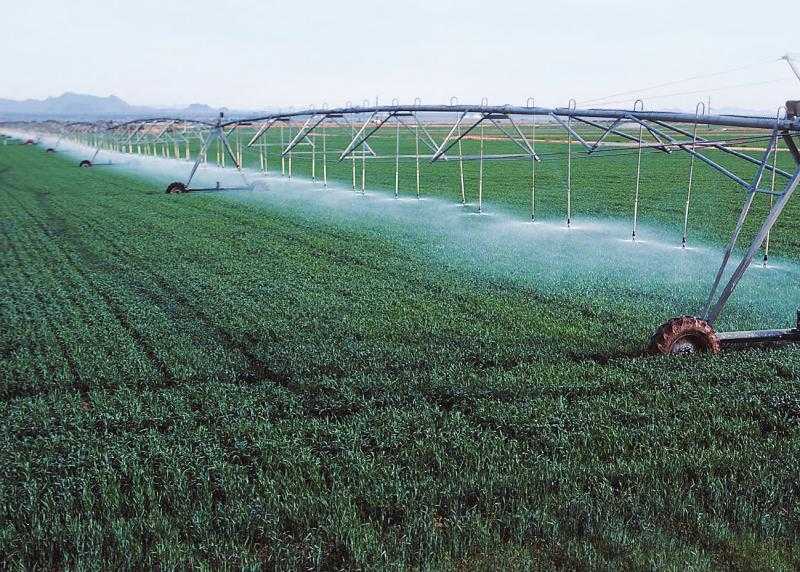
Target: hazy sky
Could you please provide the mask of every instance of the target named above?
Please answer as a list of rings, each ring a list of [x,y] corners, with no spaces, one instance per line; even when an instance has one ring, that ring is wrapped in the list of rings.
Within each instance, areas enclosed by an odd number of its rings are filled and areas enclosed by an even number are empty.
[[[541,105],[565,105],[571,96],[580,103],[626,107],[640,94],[647,108],[693,107],[696,100],[711,95],[713,106],[772,110],[788,98],[800,98],[800,85],[784,62],[775,61],[785,52],[800,51],[794,1],[642,0],[474,1],[397,0],[393,2],[341,0],[335,2],[228,0],[47,0],[5,1],[2,10],[0,98],[40,98],[68,91],[118,96],[134,104],[182,105],[196,102],[239,108],[355,103],[368,100],[412,102],[417,96],[427,103],[447,102],[454,94],[460,101],[521,104],[531,95]],[[746,66],[745,69],[594,102],[595,98]]]

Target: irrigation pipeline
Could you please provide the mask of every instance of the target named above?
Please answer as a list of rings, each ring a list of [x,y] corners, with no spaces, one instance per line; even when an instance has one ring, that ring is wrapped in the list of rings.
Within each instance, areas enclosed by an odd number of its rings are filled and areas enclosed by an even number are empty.
[[[579,118],[657,121],[760,129],[777,129],[800,133],[800,120],[784,118],[731,115],[701,115],[664,111],[637,111],[621,109],[548,108],[544,107],[471,105],[418,105],[409,106],[396,105],[308,109],[252,116],[219,123],[224,127],[251,122],[258,122],[315,116],[330,117],[370,114],[431,113],[467,114],[505,117],[510,115],[519,117],[542,116],[566,118]]]
[[[631,240],[636,240],[643,152],[671,154],[679,150],[691,157],[686,205],[682,208],[683,246],[686,246],[694,162],[698,160],[744,189],[743,204],[705,306],[695,317],[674,318],[657,330],[650,348],[657,352],[714,351],[723,343],[800,339],[800,328],[759,332],[736,332],[717,335],[712,327],[751,262],[768,239],[773,226],[800,182],[800,121],[796,115],[800,102],[790,102],[773,117],[707,114],[698,107],[694,113],[646,111],[639,100],[632,109],[577,109],[573,99],[567,107],[537,107],[530,98],[526,106],[489,106],[485,100],[478,105],[394,105],[369,105],[297,110],[226,120],[222,115],[214,122],[162,117],[112,124],[107,122],[62,124],[55,123],[11,125],[78,140],[96,147],[93,156],[80,164],[89,167],[102,150],[143,153],[155,156],[182,158],[179,147],[183,145],[189,160],[192,140],[201,144],[187,181],[170,183],[167,193],[220,190],[225,188],[198,189],[190,186],[199,167],[208,161],[208,152],[215,149],[218,163],[224,167],[227,158],[243,178],[244,188],[251,188],[242,166],[243,150],[256,146],[264,171],[267,167],[269,147],[280,146],[281,172],[292,177],[292,159],[299,146],[309,147],[314,164],[319,153],[323,164],[323,185],[327,187],[327,163],[329,153],[351,163],[353,189],[365,193],[367,160],[393,159],[395,163],[395,185],[397,189],[400,159],[414,159],[416,175],[416,194],[420,194],[420,161],[479,161],[478,200],[482,207],[485,161],[522,160],[530,163],[530,219],[535,222],[535,165],[545,158],[566,156],[565,220],[568,229],[574,215],[571,208],[573,143],[582,147],[581,158],[637,155],[637,168],[631,189],[633,218]],[[771,207],[743,257],[731,274],[726,269],[757,194],[768,195]],[[566,152],[539,153],[535,150],[537,118],[544,118],[537,125],[564,130],[567,140]],[[370,139],[384,127],[394,132],[394,155],[380,156],[370,145]],[[699,125],[744,129],[755,133],[712,140],[697,136]],[[487,126],[499,135],[492,138],[516,146],[515,153],[489,153],[485,147]],[[328,126],[340,127],[350,142],[340,150],[326,145]],[[718,161],[717,153],[755,169],[755,175],[741,176]],[[779,168],[775,159],[781,140],[796,163],[790,172]],[[410,131],[414,138],[414,154],[400,155],[399,131]],[[731,147],[767,141],[761,156],[753,156]],[[462,142],[478,134],[480,154],[464,156]],[[280,144],[266,143],[265,134],[276,125],[280,128]],[[256,132],[243,147],[240,129],[251,125]],[[317,153],[315,141],[322,130],[323,152]],[[434,125],[445,127],[446,135],[433,131]],[[530,139],[521,129],[530,123]],[[603,143],[610,136],[618,138],[616,143]],[[464,195],[462,172],[461,199]]]

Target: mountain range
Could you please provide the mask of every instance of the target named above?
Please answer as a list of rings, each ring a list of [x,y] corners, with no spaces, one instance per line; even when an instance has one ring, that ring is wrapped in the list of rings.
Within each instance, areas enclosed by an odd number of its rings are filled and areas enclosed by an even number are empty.
[[[115,95],[104,97],[68,92],[56,97],[50,97],[41,100],[33,99],[22,100],[0,99],[0,120],[42,119],[118,119],[165,115],[198,118],[209,118],[226,109],[216,109],[204,104],[196,103],[184,108],[154,107],[131,105]]]
[[[245,117],[268,110],[229,110],[225,108],[216,108],[200,103],[195,103],[183,108],[175,107],[134,106],[113,95],[105,97],[67,92],[59,96],[42,99],[13,100],[0,98],[0,121],[57,119],[55,120],[88,120],[99,119],[120,120],[162,116],[201,119],[212,119],[221,111],[230,117]],[[714,109],[714,113],[741,115],[762,115],[769,116],[768,112],[750,109],[728,107]],[[675,112],[679,109],[663,109]]]

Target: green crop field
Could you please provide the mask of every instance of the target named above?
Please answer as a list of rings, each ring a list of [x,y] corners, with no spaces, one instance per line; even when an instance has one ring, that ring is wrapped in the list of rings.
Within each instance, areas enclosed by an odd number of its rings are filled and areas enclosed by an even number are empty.
[[[651,287],[625,277],[602,288],[590,280],[551,281],[547,272],[493,270],[491,259],[470,265],[471,251],[448,242],[432,242],[445,226],[425,230],[386,222],[361,224],[354,216],[285,207],[257,193],[164,195],[162,184],[113,167],[78,169],[73,156],[45,154],[41,147],[0,144],[0,567],[48,569],[199,566],[301,569],[408,568],[430,569],[671,568],[797,569],[800,565],[800,357],[794,347],[682,358],[647,358],[639,352],[657,323],[679,311],[695,311],[680,289]],[[574,219],[631,218],[634,155],[577,160],[574,164]],[[647,153],[642,174],[642,223],[663,228],[679,245],[688,159]],[[729,232],[741,193],[704,167],[698,167],[690,239],[717,248]],[[484,192],[487,211],[503,209],[524,222],[529,213],[529,162],[488,164]],[[563,218],[564,144],[541,143],[558,157],[537,165],[537,201],[543,221]],[[458,202],[457,163],[422,167],[422,194]],[[800,208],[793,204],[775,228],[772,249],[787,262],[800,256]],[[392,194],[393,161],[367,161],[367,188]],[[415,196],[413,162],[401,164],[402,196]],[[330,160],[329,178],[349,184],[352,164]],[[475,202],[477,164],[469,162],[466,174],[470,206]],[[754,318],[743,301],[731,308],[730,324]],[[297,154],[293,166],[297,176],[310,174],[310,156]],[[389,135],[374,144],[391,153],[395,141]],[[246,164],[256,168],[259,157],[250,150]],[[454,259],[436,254],[451,247]]]

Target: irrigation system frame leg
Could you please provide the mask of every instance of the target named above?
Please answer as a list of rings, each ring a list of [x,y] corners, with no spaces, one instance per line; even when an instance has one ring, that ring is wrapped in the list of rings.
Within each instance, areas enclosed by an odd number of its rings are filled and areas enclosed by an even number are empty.
[[[101,150],[99,145],[96,145],[93,153],[90,159],[85,159],[79,162],[79,167],[92,167],[96,158]]]
[[[245,175],[234,151],[230,146],[223,128],[218,121],[216,126],[212,127],[204,141],[185,183],[181,182],[173,182],[167,188],[166,192],[169,194],[177,194],[193,192],[250,189],[253,187]],[[221,187],[218,182],[215,187],[207,188],[191,188],[191,184],[201,163],[209,147],[215,140],[218,144],[222,158],[227,153],[244,182],[244,187]]]
[[[216,140],[216,133],[212,131],[208,135],[204,141],[191,170],[188,178],[185,184],[186,189],[188,189],[208,149],[212,142],[212,140]]]
[[[718,297],[716,293],[756,194],[766,192],[760,185],[771,154],[776,153],[779,134],[776,128],[769,140],[752,183],[744,200],[737,222],[717,273],[708,298],[702,313],[703,317],[685,316],[671,319],[659,328],[651,341],[650,350],[656,353],[692,353],[696,351],[717,351],[721,348],[780,342],[800,342],[800,310],[797,314],[795,327],[787,329],[715,332],[714,325],[743,276],[769,235],[770,231],[800,183],[800,156],[795,157],[795,171],[780,194],[775,195],[769,192],[771,198],[775,197],[768,214],[739,263],[730,276]],[[690,330],[680,331],[680,326],[691,324]],[[794,141],[789,137],[791,144],[786,144],[791,147]],[[665,337],[670,343],[664,345]]]
[[[745,272],[763,243],[770,230],[788,202],[800,181],[800,168],[798,168],[793,177],[787,184],[783,193],[778,197],[756,236],[751,243],[746,253],[733,273],[714,306],[706,317],[711,325],[719,315]],[[795,341],[800,341],[800,314],[798,314],[795,328],[780,330],[768,330],[729,332],[717,334],[723,346],[748,345],[755,343]]]
[[[800,168],[798,168],[793,177],[787,184],[783,192],[774,203],[772,208],[739,264],[734,271],[713,307],[706,313],[706,320],[713,324],[720,314],[724,307],[753,258],[764,242],[767,235],[778,218],[800,182]]]
[[[247,178],[242,168],[242,165],[231,147],[223,128],[219,128],[218,136],[222,142],[224,148],[233,161],[237,171],[244,182],[245,188],[249,188],[252,186],[250,182]]]
[[[736,244],[740,233],[746,220],[756,194],[758,191],[765,167],[767,163],[773,147],[777,140],[777,132],[774,132],[763,155],[762,160],[751,185],[745,198],[736,224],[733,231],[728,245],[723,255],[722,261],[716,275],[703,311],[704,318],[712,324],[720,312],[726,300],[722,301],[722,305],[717,304],[714,312],[712,305],[719,285]]]

